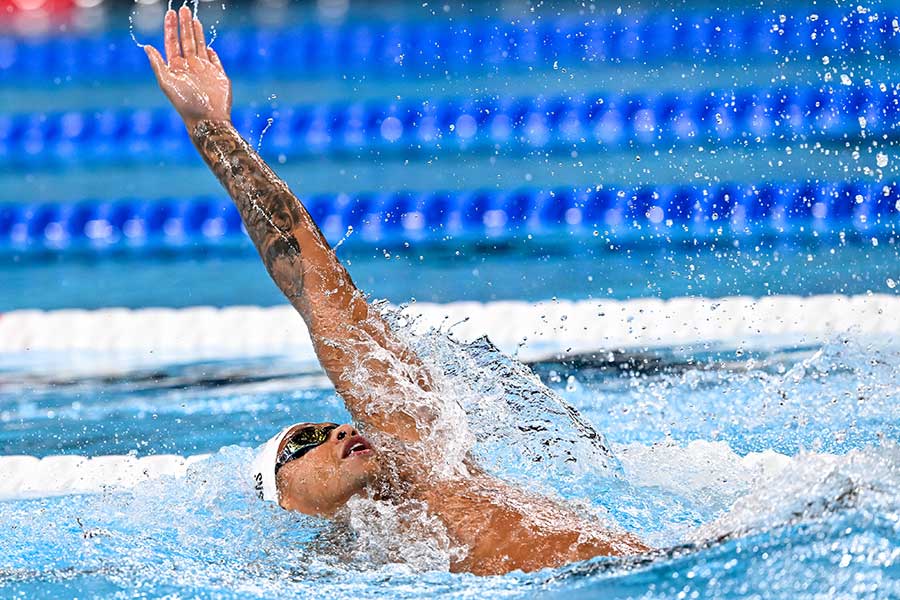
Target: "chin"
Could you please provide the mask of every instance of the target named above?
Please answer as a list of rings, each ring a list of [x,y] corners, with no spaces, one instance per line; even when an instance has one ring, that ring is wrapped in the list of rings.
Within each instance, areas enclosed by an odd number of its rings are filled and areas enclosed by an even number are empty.
[[[358,486],[363,487],[371,482],[376,478],[380,471],[380,464],[374,453],[369,456],[358,456],[347,460],[343,466],[344,472],[352,482]]]

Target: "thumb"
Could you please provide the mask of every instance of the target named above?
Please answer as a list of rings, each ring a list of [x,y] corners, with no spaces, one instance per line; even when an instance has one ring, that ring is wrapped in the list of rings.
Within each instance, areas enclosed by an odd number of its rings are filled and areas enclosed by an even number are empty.
[[[150,64],[159,84],[162,85],[165,71],[167,67],[165,61],[157,50],[152,45],[147,45],[143,47],[149,60]]]

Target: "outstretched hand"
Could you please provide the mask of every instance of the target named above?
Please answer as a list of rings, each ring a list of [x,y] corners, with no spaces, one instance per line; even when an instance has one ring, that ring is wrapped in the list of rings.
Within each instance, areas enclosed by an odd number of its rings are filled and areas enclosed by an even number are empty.
[[[206,45],[203,28],[199,20],[195,19],[187,6],[182,6],[177,15],[173,9],[166,13],[164,23],[164,40],[167,63],[153,46],[145,45],[145,51],[161,88],[182,118],[190,132],[200,120],[230,121],[231,107],[231,84],[215,51]]]

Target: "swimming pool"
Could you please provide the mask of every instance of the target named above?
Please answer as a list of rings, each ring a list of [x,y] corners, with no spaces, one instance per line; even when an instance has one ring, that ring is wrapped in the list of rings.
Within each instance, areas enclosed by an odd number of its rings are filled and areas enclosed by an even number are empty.
[[[259,503],[246,475],[256,446],[294,421],[350,419],[316,362],[305,328],[266,275],[233,207],[196,155],[180,121],[159,92],[137,42],[158,42],[163,2],[76,2],[62,20],[27,18],[69,3],[21,3],[0,15],[0,26],[23,29],[0,39],[0,114],[0,524],[0,597],[219,598],[330,597],[867,598],[900,598],[900,337],[896,229],[900,221],[896,124],[900,109],[898,16],[889,1],[824,7],[799,3],[574,4],[385,2],[363,7],[339,1],[312,5],[250,0],[199,5],[206,25],[216,22],[216,47],[235,83],[234,125],[302,198],[362,290],[386,300],[401,333],[435,371],[465,415],[442,448],[470,455],[497,477],[568,502],[577,511],[634,532],[658,551],[632,559],[600,558],[534,573],[483,577],[448,572],[453,549],[425,513],[354,499],[348,508],[351,526],[329,523]],[[528,364],[539,380],[516,368],[511,356]]]
[[[255,446],[281,425],[299,418],[346,419],[341,402],[317,374],[302,370],[293,360],[233,361],[174,366],[112,377],[53,381],[7,370],[0,395],[3,447],[38,456],[61,454],[211,455],[187,467],[186,476],[143,480],[124,489],[0,501],[0,513],[6,526],[0,540],[5,556],[0,583],[6,595],[233,597],[299,596],[416,597],[436,595],[566,596],[575,592],[614,598],[731,597],[890,597],[898,593],[899,404],[895,385],[900,349],[891,345],[872,346],[864,339],[838,339],[821,347],[763,353],[696,353],[689,362],[677,352],[661,350],[617,370],[604,361],[544,362],[533,366],[542,379],[606,434],[625,473],[620,480],[567,472],[564,464],[540,471],[498,462],[492,468],[509,479],[586,503],[591,509],[635,531],[657,547],[679,547],[652,560],[599,559],[554,570],[487,578],[448,574],[438,549],[403,555],[402,540],[376,537],[391,525],[387,516],[354,532],[258,503],[243,473]],[[716,544],[703,542],[735,531],[741,534]],[[504,428],[505,442],[522,442]],[[475,421],[472,428],[491,431],[487,423]]]

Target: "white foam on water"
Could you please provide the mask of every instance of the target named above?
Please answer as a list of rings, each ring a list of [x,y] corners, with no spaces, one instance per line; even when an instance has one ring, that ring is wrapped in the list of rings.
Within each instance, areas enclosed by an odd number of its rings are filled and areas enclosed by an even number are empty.
[[[130,489],[143,482],[165,476],[183,477],[189,466],[207,459],[209,454],[183,457],[175,455],[153,455],[141,457],[130,455],[110,455],[91,457],[75,455],[58,455],[41,458],[22,455],[0,456],[0,499],[30,498],[72,494],[110,492]]]
[[[788,456],[770,450],[739,455],[723,442],[694,441],[687,444],[627,444],[615,448],[630,485],[668,491],[698,506],[705,506],[711,517],[700,526],[666,534],[666,539],[700,543],[792,523],[814,520],[844,509],[862,509],[878,514],[896,514],[900,492],[900,446],[893,442],[853,450],[845,454],[806,453]],[[194,456],[158,455],[139,458],[131,455],[114,455],[91,457],[64,455],[39,458],[28,456],[0,456],[0,500],[11,500],[75,494],[106,494],[138,489],[150,494],[161,488],[145,485],[155,480],[184,478],[191,469],[196,479],[207,468],[217,469],[216,465],[204,466],[211,455]],[[374,510],[383,510],[366,503],[357,503],[351,512],[352,519],[384,525],[403,515],[367,514]]]
[[[617,300],[457,302],[448,304],[412,303],[403,310],[422,329],[452,325],[453,338],[469,342],[486,335],[499,349],[527,362],[570,354],[600,352],[617,349],[691,348],[772,349],[785,346],[820,344],[846,333],[873,341],[890,341],[900,335],[900,297],[874,294],[855,296],[825,295],[808,297],[776,296],[762,298],[736,297],[715,299],[693,298]],[[0,315],[0,365],[26,364],[35,370],[48,369],[55,373],[97,373],[172,362],[283,355],[315,364],[315,355],[304,323],[291,307],[234,306],[223,308],[210,307],[36,311],[22,310]]]
[[[894,442],[852,450],[844,454],[804,452],[789,456],[769,450],[739,455],[723,442],[693,441],[684,446],[672,443],[651,445],[631,444],[615,448],[630,484],[671,492],[697,506],[704,507],[710,518],[698,527],[687,528],[673,536],[687,542],[702,543],[788,524],[815,520],[845,509],[864,509],[874,513],[889,514],[897,512],[900,495],[900,447]],[[666,537],[672,539],[672,531]]]

